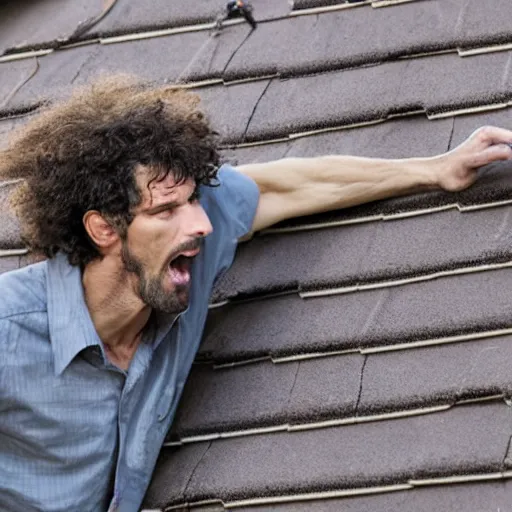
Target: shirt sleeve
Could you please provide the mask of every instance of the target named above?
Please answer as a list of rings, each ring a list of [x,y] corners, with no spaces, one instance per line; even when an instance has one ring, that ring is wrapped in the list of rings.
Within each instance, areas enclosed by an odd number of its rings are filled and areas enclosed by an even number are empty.
[[[259,200],[259,189],[255,182],[250,178],[228,165],[223,165],[220,169],[217,176],[217,186],[203,188],[201,202],[213,226],[213,232],[205,241],[209,262],[216,277],[228,268],[232,263],[238,243],[238,239],[244,236],[251,230]]]

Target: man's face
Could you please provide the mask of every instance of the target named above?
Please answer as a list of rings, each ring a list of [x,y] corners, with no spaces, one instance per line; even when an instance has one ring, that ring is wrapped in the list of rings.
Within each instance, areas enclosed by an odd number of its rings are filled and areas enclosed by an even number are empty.
[[[142,167],[136,175],[137,183],[142,193],[142,203],[136,210],[134,219],[128,229],[126,238],[122,243],[121,257],[125,268],[133,277],[133,285],[137,294],[145,304],[159,311],[175,314],[187,309],[191,277],[190,272],[193,259],[200,251],[202,239],[212,232],[212,225],[198,200],[196,186],[193,180],[188,180],[176,185],[173,175],[168,175],[163,181],[154,181],[148,186],[147,176]]]

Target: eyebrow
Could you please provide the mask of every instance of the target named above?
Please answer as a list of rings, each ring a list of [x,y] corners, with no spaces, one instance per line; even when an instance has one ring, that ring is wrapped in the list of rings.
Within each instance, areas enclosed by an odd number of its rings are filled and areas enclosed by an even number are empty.
[[[165,210],[170,209],[177,207],[179,203],[175,201],[171,201],[173,202],[167,202],[146,210],[144,212],[149,214],[158,213]]]
[[[144,213],[155,214],[168,209],[172,209],[180,205],[180,203],[176,201],[171,201],[156,206],[143,211]],[[199,191],[197,186],[192,192],[187,200],[187,202],[193,198],[198,195]]]

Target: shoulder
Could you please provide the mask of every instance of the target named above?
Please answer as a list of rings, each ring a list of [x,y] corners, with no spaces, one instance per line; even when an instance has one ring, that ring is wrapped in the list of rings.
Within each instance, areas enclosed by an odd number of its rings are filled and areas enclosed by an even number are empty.
[[[4,273],[0,275],[0,321],[14,315],[31,313],[37,311],[46,311],[46,273],[47,263],[46,261],[27,266],[20,269]]]
[[[221,167],[218,173],[217,182],[212,186],[202,188],[203,205],[215,229],[230,233],[236,240],[244,236],[250,231],[256,212],[259,200],[259,189],[254,181],[231,166],[226,164]]]
[[[210,285],[217,276],[225,271],[232,263],[239,239],[251,231],[259,200],[259,189],[255,182],[229,165],[223,165],[218,173],[217,182],[210,186],[203,186],[201,190],[201,203],[207,214],[213,227],[213,232],[205,238],[205,248],[202,260],[205,269],[204,276],[209,279],[206,283]]]

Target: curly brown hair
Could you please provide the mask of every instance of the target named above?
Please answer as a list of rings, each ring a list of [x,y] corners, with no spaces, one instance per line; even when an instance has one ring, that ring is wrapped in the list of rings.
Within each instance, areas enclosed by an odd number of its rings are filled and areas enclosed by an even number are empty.
[[[59,251],[66,253],[71,264],[83,266],[101,255],[88,236],[82,220],[87,210],[97,210],[114,223],[122,236],[133,217],[134,208],[141,203],[141,192],[136,184],[135,170],[138,165],[147,166],[151,173],[150,180],[159,180],[172,173],[177,182],[193,178],[197,184],[211,185],[215,178],[219,163],[217,136],[197,107],[199,101],[196,95],[170,87],[155,87],[128,76],[117,75],[96,80],[93,84],[76,90],[68,100],[45,108],[39,115],[20,130],[6,150],[0,152],[0,177],[25,180],[14,200],[14,205],[21,222],[24,240],[30,248],[51,257]]]

